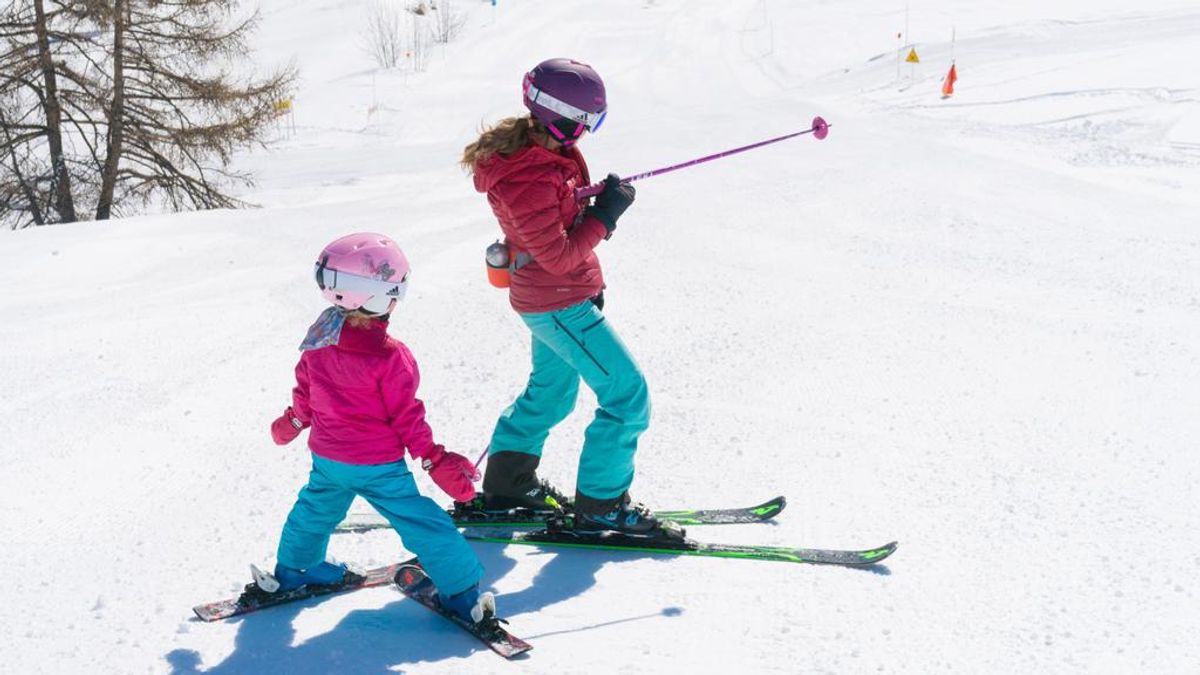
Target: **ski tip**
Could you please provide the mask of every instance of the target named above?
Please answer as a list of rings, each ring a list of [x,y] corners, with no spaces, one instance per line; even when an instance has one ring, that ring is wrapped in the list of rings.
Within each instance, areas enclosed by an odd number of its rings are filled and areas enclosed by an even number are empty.
[[[877,548],[861,551],[857,553],[862,562],[858,564],[867,565],[872,565],[880,562],[894,553],[898,545],[898,541],[894,541]]]
[[[770,520],[777,516],[786,506],[787,502],[785,496],[778,496],[774,498],[747,510],[759,520],[762,521]]]
[[[828,134],[829,125],[822,117],[818,116],[813,118],[811,130],[812,128],[813,136],[818,140],[822,140],[826,138]]]

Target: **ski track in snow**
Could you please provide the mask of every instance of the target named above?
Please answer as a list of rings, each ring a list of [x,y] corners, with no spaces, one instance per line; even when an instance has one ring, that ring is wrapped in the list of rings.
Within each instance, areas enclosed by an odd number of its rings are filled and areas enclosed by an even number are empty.
[[[1200,661],[1197,525],[1200,350],[1200,73],[1195,2],[1160,0],[1132,7],[1112,0],[911,5],[910,34],[922,63],[897,67],[895,34],[905,21],[898,3],[644,0],[454,3],[470,19],[458,41],[432,51],[428,73],[378,72],[359,45],[363,5],[338,0],[263,0],[260,65],[297,60],[302,72],[293,136],[238,160],[260,180],[246,196],[262,210],[165,215],[0,234],[0,381],[5,384],[0,426],[0,538],[6,549],[0,663],[6,672],[556,672],[1193,672]],[[520,664],[508,664],[391,588],[371,589],[210,625],[191,620],[191,606],[238,592],[252,563],[271,566],[280,528],[310,464],[303,446],[273,447],[266,428],[288,401],[298,340],[322,307],[306,267],[324,242],[352,230],[381,230],[397,238],[415,264],[412,287],[391,328],[418,356],[431,425],[446,446],[475,457],[527,374],[527,332],[483,277],[482,249],[498,235],[491,214],[454,162],[481,123],[518,112],[522,69],[559,54],[593,63],[608,83],[612,114],[602,131],[583,145],[595,176],[646,170],[803,128],[818,113],[834,124],[828,140],[798,139],[639,183],[638,201],[600,252],[609,286],[607,314],[648,372],[655,419],[642,444],[633,496],[653,506],[729,506],[786,493],[790,506],[773,525],[691,529],[697,539],[855,549],[899,539],[899,552],[876,570],[475,545],[511,630],[536,646]],[[582,432],[595,401],[588,392],[546,446],[544,475],[570,490]],[[406,555],[391,531],[333,538],[330,554],[367,567]],[[937,96],[953,51],[960,78],[952,99]]]

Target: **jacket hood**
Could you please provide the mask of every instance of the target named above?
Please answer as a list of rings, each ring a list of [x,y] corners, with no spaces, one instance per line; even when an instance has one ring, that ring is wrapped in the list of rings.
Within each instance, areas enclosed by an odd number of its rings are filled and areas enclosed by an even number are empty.
[[[559,163],[570,166],[577,161],[573,158],[579,151],[573,146],[566,149],[564,154],[550,150],[540,145],[531,144],[507,156],[496,154],[481,162],[476,168],[474,174],[474,186],[479,193],[486,193],[509,176],[532,166],[550,163]]]

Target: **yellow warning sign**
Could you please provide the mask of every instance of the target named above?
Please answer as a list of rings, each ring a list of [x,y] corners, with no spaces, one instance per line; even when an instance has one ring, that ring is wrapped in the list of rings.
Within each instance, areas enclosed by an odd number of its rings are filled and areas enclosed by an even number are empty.
[[[905,60],[909,63],[919,63],[919,57],[917,53],[914,48],[911,48],[909,54]]]

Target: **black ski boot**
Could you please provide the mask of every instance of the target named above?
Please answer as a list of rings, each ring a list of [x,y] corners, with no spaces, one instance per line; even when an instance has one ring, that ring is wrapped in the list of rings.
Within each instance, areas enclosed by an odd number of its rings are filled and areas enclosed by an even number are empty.
[[[633,503],[627,492],[615,498],[607,499],[594,499],[580,493],[576,493],[573,527],[575,534],[590,536],[613,532],[630,537],[657,539],[682,539],[685,532],[674,523],[667,521],[660,522],[648,508],[639,503]]]
[[[537,478],[536,470],[540,461],[540,456],[520,452],[502,451],[490,455],[482,485],[482,494],[475,499],[471,505],[483,511],[493,513],[520,510],[549,515],[571,507],[571,501],[546,480]]]

